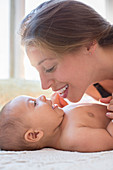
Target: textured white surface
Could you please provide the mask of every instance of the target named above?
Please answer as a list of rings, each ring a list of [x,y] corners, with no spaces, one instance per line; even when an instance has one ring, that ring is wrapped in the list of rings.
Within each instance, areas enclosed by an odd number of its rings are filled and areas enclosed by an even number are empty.
[[[11,152],[1,151],[0,154],[0,170],[45,170],[113,170],[113,151],[100,152],[94,153],[86,153],[72,152],[62,151],[51,149],[41,149],[43,150],[35,151],[31,151],[15,152]]]

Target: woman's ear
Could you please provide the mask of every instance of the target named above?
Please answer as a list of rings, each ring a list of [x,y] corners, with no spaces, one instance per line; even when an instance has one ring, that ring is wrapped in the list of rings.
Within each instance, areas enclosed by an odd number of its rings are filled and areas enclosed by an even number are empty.
[[[91,54],[93,54],[94,53],[97,46],[97,41],[95,40],[91,42],[87,45],[87,51]]]
[[[40,140],[43,136],[43,131],[41,130],[36,130],[30,129],[25,133],[24,137],[26,141],[32,142],[36,142]]]

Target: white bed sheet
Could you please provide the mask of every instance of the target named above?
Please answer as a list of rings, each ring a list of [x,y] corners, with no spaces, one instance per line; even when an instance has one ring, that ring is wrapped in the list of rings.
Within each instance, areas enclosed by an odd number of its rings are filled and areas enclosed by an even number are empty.
[[[15,152],[11,152],[1,151],[0,154],[0,170],[113,170],[113,151],[109,151],[93,153],[87,153],[73,152],[61,151],[53,149],[41,149],[43,150],[35,151],[31,151]]]

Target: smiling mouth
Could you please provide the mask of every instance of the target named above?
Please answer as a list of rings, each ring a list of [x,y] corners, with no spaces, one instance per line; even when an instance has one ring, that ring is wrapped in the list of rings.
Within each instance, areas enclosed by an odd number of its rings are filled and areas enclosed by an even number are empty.
[[[67,85],[61,89],[57,91],[60,95],[64,95],[65,91],[68,89],[69,85]]]

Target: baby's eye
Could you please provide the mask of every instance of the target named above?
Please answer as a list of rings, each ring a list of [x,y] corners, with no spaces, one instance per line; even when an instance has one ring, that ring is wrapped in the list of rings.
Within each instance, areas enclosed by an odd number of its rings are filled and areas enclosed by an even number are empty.
[[[54,71],[55,67],[54,65],[52,68],[51,66],[51,68],[46,70],[46,73],[49,73]]]
[[[34,101],[34,106],[36,106],[36,101]]]
[[[36,106],[36,101],[32,100],[28,101],[34,106]]]

